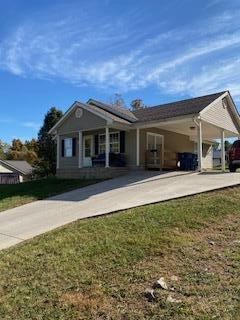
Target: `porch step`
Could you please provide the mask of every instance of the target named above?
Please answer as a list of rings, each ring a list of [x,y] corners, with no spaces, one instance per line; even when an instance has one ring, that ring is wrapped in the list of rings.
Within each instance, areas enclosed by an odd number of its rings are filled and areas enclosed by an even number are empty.
[[[106,167],[95,167],[93,168],[75,168],[57,169],[57,174],[56,172],[57,177],[61,178],[72,179],[82,179],[86,180],[91,179],[107,179],[116,177],[124,175],[128,173],[128,168],[116,167],[104,168]]]

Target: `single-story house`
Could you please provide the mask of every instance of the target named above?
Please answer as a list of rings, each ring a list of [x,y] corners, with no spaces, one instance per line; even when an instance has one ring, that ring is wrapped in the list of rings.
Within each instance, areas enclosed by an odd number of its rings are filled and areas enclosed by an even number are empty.
[[[61,177],[72,178],[110,177],[122,174],[128,170],[151,168],[166,169],[177,169],[179,165],[179,153],[183,153],[187,156],[196,155],[197,169],[201,171],[213,167],[213,151],[212,144],[215,139],[220,139],[223,146],[225,138],[240,136],[240,117],[229,91],[225,91],[199,97],[130,111],[131,110],[122,107],[109,105],[91,98],[85,103],[76,101],[50,131],[57,143],[57,175]],[[225,170],[225,150],[221,147],[222,169]]]
[[[30,179],[32,179],[31,178],[33,174],[33,169],[31,165],[28,162],[19,160],[0,160],[0,184],[14,184],[26,181]]]

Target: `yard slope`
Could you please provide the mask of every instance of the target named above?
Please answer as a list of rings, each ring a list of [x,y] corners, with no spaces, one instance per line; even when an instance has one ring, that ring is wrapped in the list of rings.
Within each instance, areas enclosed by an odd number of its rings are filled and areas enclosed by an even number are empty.
[[[100,180],[88,180],[66,179],[60,179],[52,177],[52,178],[31,181],[13,185],[0,185],[0,212],[9,209],[38,200],[40,200],[54,195],[73,190],[73,189],[80,188],[97,182]]]
[[[240,187],[198,195],[186,198],[132,209],[103,217],[79,221],[6,250],[0,253],[0,319],[124,319],[191,319],[238,319],[240,304],[240,205]],[[144,295],[145,288],[150,288],[157,279],[163,276],[168,284],[169,290],[155,289],[155,301],[149,302]],[[168,302],[169,296],[179,302]]]

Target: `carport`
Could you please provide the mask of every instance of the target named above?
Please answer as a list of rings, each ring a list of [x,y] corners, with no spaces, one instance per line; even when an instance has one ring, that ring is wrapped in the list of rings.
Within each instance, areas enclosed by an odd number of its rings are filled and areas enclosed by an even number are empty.
[[[189,136],[189,140],[196,142],[196,150],[198,157],[198,171],[203,171],[203,143],[208,144],[211,146],[214,140],[220,140],[221,156],[221,163],[222,171],[225,171],[225,161],[226,157],[225,152],[225,138],[236,138],[240,137],[240,120],[238,111],[229,92],[227,91],[215,100],[205,108],[204,108],[197,113],[183,116],[171,119],[162,120],[154,125],[155,127],[181,134]]]

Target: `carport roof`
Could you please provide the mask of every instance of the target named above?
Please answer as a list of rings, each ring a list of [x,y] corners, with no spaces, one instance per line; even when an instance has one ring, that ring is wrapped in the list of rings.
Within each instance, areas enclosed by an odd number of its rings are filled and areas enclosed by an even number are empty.
[[[137,122],[143,122],[164,119],[192,114],[196,114],[200,112],[211,103],[227,91],[216,93],[203,96],[184,100],[174,102],[141,109],[132,112],[137,119]]]

